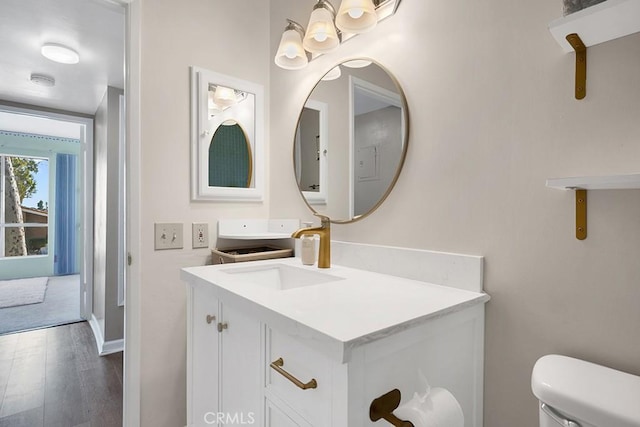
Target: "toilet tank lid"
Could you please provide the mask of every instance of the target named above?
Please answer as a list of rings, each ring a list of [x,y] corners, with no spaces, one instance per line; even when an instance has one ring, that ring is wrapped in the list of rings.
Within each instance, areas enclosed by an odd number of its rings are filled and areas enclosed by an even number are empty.
[[[577,359],[559,355],[547,355],[539,359],[534,366],[532,376],[532,391],[539,400],[565,413],[597,426],[640,427],[640,377]]]

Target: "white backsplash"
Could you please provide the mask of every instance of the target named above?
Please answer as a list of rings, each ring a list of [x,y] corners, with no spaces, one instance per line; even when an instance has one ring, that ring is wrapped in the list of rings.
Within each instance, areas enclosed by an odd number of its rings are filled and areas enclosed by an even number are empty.
[[[417,249],[345,242],[339,241],[331,241],[331,260],[332,264],[340,265],[410,279],[477,292],[483,292],[483,256],[478,256],[440,252]]]

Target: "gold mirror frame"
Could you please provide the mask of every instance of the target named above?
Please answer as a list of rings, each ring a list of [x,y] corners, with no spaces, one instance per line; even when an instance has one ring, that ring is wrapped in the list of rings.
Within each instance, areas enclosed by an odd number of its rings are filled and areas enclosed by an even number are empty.
[[[327,71],[314,86],[310,92],[300,110],[297,121],[295,135],[297,135],[301,120],[304,108],[316,89],[323,81],[322,79],[337,66],[342,66],[342,70],[351,70],[343,66],[345,63],[357,60],[370,61],[371,65],[375,65],[385,72],[394,85],[402,106],[401,111],[403,134],[401,138],[402,142],[402,151],[394,175],[385,191],[377,202],[365,213],[345,219],[341,219],[331,218],[331,222],[337,224],[345,224],[358,221],[372,214],[387,198],[395,186],[398,180],[406,158],[408,148],[410,125],[408,107],[405,94],[396,77],[384,66],[378,62],[372,59],[363,57],[357,57],[344,60],[340,63],[336,64]],[[325,212],[319,212],[307,199],[303,193],[296,176],[296,150],[295,148],[297,136],[294,136],[293,163],[293,170],[300,195],[307,206],[315,214],[317,213],[325,215]],[[352,157],[349,167],[349,179],[354,180],[353,159]],[[353,139],[351,135],[349,137],[350,150],[353,150]],[[347,103],[351,95],[348,92],[345,96]],[[351,193],[349,197],[354,196]]]

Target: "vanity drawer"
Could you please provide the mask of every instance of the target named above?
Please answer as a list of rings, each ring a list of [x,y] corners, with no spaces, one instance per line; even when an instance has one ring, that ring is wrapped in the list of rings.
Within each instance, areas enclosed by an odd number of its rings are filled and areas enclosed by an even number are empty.
[[[321,426],[331,425],[332,377],[331,373],[332,363],[327,358],[303,344],[291,336],[267,327],[266,340],[266,389],[284,402],[303,417],[314,425]],[[304,389],[300,387],[303,383],[309,385],[313,378],[317,387]],[[285,376],[288,374],[298,380],[299,386]],[[285,372],[281,373],[272,367],[273,363]]]
[[[280,408],[275,402],[268,398],[265,398],[265,427],[314,427],[292,411]]]

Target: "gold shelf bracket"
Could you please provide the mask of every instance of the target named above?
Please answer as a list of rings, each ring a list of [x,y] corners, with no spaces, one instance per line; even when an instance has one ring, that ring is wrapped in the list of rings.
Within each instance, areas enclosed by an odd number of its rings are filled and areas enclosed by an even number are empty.
[[[576,238],[579,240],[585,240],[587,237],[587,190],[581,189],[575,189],[576,220]]]
[[[576,63],[575,68],[575,98],[580,100],[586,97],[586,74],[587,52],[587,48],[580,38],[577,33],[573,33],[566,36],[566,39],[575,51],[575,59]]]

